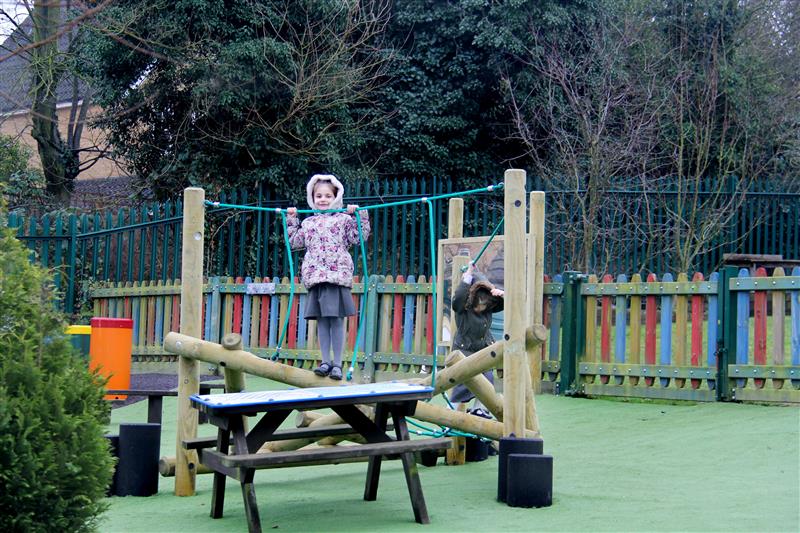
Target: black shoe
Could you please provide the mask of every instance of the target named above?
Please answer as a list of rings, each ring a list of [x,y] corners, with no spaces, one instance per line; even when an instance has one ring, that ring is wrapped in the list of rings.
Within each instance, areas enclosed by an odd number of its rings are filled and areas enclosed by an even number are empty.
[[[330,378],[334,380],[342,380],[343,375],[342,372],[342,368],[339,366],[334,365],[331,369],[329,375]]]
[[[323,362],[316,368],[312,371],[317,375],[323,377],[328,376],[331,372],[332,368],[330,364],[326,362]]]
[[[467,411],[468,413],[473,415],[476,416],[487,419],[492,419],[492,414],[482,408],[476,408]]]

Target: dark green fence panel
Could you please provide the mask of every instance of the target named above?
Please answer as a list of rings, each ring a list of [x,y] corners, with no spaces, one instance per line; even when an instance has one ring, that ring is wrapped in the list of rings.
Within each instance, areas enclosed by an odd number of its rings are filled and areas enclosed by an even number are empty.
[[[31,215],[11,214],[7,222],[30,247],[32,260],[53,271],[58,289],[64,293],[63,307],[70,312],[80,306],[84,285],[98,281],[136,281],[176,279],[180,274],[182,202],[178,199],[161,204],[149,203],[112,213]],[[599,212],[599,231],[592,240],[592,263],[603,267],[590,269],[599,272],[672,272],[668,259],[669,209],[673,209],[678,194],[667,185],[661,191],[611,190],[606,193],[617,208]],[[782,191],[787,180],[760,180],[751,186],[724,232],[695,259],[694,271],[713,272],[721,263],[722,253],[780,254],[789,259],[800,259],[800,193]],[[264,276],[289,270],[279,214],[267,211],[208,209],[206,217],[206,274],[213,276]],[[415,203],[370,212],[373,232],[367,245],[369,274],[383,275],[404,272],[415,276],[431,274],[427,206]],[[547,190],[545,272],[551,275],[566,270],[575,270],[582,232],[581,211],[585,191],[579,190]],[[453,180],[406,178],[377,181],[361,180],[347,185],[348,202],[366,205],[452,192]],[[490,235],[502,216],[502,194],[478,194],[465,198],[464,236]],[[266,207],[286,207],[296,202],[277,197],[267,184],[252,189],[230,191],[210,200]],[[699,185],[698,195],[715,200],[708,205],[722,205],[736,190],[736,180],[731,177],[725,193],[714,196],[711,177]],[[447,236],[447,200],[435,201],[436,239]],[[528,190],[542,189],[542,183],[538,176],[529,176]],[[358,247],[354,250],[357,275],[362,274]],[[658,194],[660,202],[648,203]]]

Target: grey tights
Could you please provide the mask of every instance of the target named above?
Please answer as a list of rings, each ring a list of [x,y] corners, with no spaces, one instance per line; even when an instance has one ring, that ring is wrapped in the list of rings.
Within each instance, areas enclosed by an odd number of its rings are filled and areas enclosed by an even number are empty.
[[[333,365],[342,367],[342,353],[344,346],[344,319],[337,317],[324,317],[318,319],[318,334],[322,357],[323,362],[330,363],[330,352],[332,347],[333,355]]]

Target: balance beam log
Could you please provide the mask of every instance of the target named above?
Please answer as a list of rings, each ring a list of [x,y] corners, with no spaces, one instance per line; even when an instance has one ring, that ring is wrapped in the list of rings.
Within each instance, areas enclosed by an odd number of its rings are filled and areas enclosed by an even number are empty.
[[[159,474],[163,477],[175,477],[176,458],[172,457],[162,456],[159,460],[158,466]],[[211,469],[201,463],[195,464],[194,472],[196,475],[214,473]]]
[[[164,339],[164,349],[171,353],[217,365],[229,369],[267,378],[297,387],[312,387],[331,386],[332,382],[329,378],[318,376],[311,371],[302,369],[261,358],[249,352],[242,350],[226,350],[221,345],[174,332],[170,332]]]
[[[478,375],[468,379],[463,383],[495,417],[498,421],[502,421],[503,417],[503,401],[502,396],[496,392],[491,382],[482,374]],[[446,366],[451,367],[466,358],[460,351],[454,351],[447,357]]]
[[[437,373],[436,385],[434,395],[446,391],[460,383],[464,383],[469,379],[493,368],[497,367],[502,363],[505,346],[505,342],[497,342],[474,353],[450,367],[445,368]],[[526,330],[526,350],[533,350],[540,346],[547,338],[547,330],[542,324],[532,326]],[[432,375],[417,382],[427,385],[432,384]]]
[[[311,370],[305,370],[260,358],[244,350],[226,350],[221,345],[171,331],[164,339],[164,349],[171,353],[267,378],[298,387],[330,386],[330,379],[316,376]],[[460,413],[424,402],[418,402],[416,412],[413,417],[417,419],[442,425],[496,440],[503,437],[503,424],[464,413]],[[450,382],[450,378],[466,379],[484,372],[502,361],[503,343],[496,343],[475,353],[454,365],[439,372],[435,394],[450,388],[460,381]],[[331,413],[311,423],[315,425],[344,423],[337,415]],[[532,328],[534,342],[540,344],[546,337],[546,331],[543,326],[537,325]],[[534,438],[539,436],[538,432],[526,430],[524,437]]]
[[[296,427],[300,428],[304,427],[308,427],[310,423],[311,423],[325,415],[316,411],[298,411],[295,417],[295,421]]]

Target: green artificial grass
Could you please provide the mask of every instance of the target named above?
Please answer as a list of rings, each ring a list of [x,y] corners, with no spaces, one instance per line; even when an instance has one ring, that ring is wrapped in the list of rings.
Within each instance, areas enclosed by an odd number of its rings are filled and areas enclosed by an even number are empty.
[[[682,404],[607,401],[542,395],[536,399],[546,453],[554,457],[553,506],[536,509],[512,508],[496,501],[497,456],[485,461],[458,466],[419,467],[431,523],[425,526],[415,524],[400,461],[384,462],[377,502],[362,501],[367,463],[262,470],[256,473],[255,482],[263,530],[308,532],[437,531],[495,532],[528,531],[731,531],[794,532],[800,531],[800,410],[795,406],[764,406],[726,403]],[[212,476],[199,475],[195,497],[174,497],[174,478],[160,478],[159,494],[149,497],[113,497],[99,529],[104,532],[226,532],[247,530],[239,484],[228,479],[223,519],[209,518]],[[176,398],[165,398],[161,454],[175,456]],[[111,433],[121,423],[146,421],[146,401],[112,411]],[[283,387],[263,379],[247,377],[249,390]],[[214,435],[214,426],[201,425],[199,435]]]

